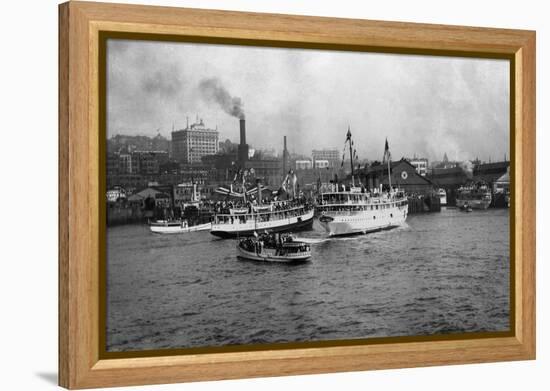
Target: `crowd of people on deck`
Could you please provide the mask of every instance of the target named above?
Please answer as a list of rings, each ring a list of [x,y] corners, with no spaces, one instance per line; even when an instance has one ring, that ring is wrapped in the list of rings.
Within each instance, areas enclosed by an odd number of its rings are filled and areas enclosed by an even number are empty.
[[[264,248],[271,249],[275,249],[275,255],[282,256],[289,252],[301,252],[309,250],[309,245],[302,242],[295,242],[294,238],[290,234],[270,233],[263,233],[252,239],[251,237],[242,239],[239,244],[245,251],[254,252],[259,255],[262,253]],[[289,247],[283,246],[288,243],[297,243],[297,246]]]

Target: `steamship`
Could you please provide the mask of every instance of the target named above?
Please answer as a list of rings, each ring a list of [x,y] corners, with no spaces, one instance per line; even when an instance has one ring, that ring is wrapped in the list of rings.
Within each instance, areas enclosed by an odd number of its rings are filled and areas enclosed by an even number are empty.
[[[214,214],[210,234],[224,238],[228,238],[242,236],[250,236],[260,232],[285,232],[302,230],[311,228],[313,223],[314,211],[313,207],[308,204],[297,201],[276,201],[269,204],[265,204],[258,207],[252,206],[244,213],[233,210],[226,214]]]
[[[491,191],[489,187],[483,182],[472,184],[465,186],[459,188],[457,193],[456,204],[457,207],[463,209],[471,208],[474,209],[487,209],[491,203],[492,199]]]
[[[314,214],[313,206],[301,199],[297,198],[295,188],[292,193],[293,199],[285,201],[275,201],[267,203],[262,203],[261,196],[261,187],[256,189],[259,195],[258,204],[254,205],[247,199],[247,195],[255,190],[246,191],[243,178],[242,193],[238,194],[230,194],[239,197],[244,197],[241,207],[230,208],[223,213],[217,213],[212,217],[211,234],[224,238],[244,236],[250,236],[260,233],[287,232],[312,228]],[[238,147],[238,157],[240,162],[245,162],[248,158],[248,146],[246,142],[245,118],[240,118],[240,143]],[[289,179],[287,174],[285,182]],[[294,188],[296,179],[294,175]]]
[[[403,190],[392,188],[391,183],[389,151],[387,141],[386,143],[385,158],[387,154],[388,167],[389,191],[385,192],[379,191],[368,192],[364,187],[355,187],[353,183],[353,162],[351,132],[348,127],[346,142],[350,145],[350,160],[352,171],[352,185],[340,192],[337,183],[329,192],[321,192],[318,199],[317,211],[319,216],[319,222],[330,236],[338,236],[367,233],[397,227],[404,224],[408,213],[408,202]]]

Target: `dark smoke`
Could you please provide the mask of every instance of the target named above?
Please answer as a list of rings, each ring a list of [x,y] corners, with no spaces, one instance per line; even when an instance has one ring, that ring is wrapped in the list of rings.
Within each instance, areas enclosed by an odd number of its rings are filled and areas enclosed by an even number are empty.
[[[203,99],[208,101],[217,103],[224,111],[230,115],[244,120],[245,117],[242,99],[238,97],[232,97],[230,94],[222,84],[220,80],[216,78],[210,78],[208,79],[204,79],[200,82],[199,87]]]

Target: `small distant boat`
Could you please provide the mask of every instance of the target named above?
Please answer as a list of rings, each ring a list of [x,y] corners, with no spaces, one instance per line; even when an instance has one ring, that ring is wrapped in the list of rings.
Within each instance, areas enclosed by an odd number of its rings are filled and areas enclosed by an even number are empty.
[[[172,234],[193,232],[200,231],[207,231],[211,229],[211,223],[209,222],[207,223],[194,225],[190,226],[186,220],[158,220],[149,223],[149,227],[151,232],[155,233],[166,234]]]
[[[303,262],[308,261],[311,257],[311,250],[309,244],[304,242],[295,240],[295,238],[290,235],[272,233],[270,234],[264,234],[257,237],[249,237],[239,240],[237,247],[237,256],[244,259],[267,262],[277,262],[284,263]]]
[[[441,188],[439,189],[438,190],[438,194],[440,201],[440,206],[446,206],[447,204],[447,195],[445,189]]]
[[[467,204],[462,204],[464,205],[460,206],[460,210],[466,212],[471,212],[473,211],[472,207],[471,207]]]
[[[471,209],[486,209],[490,206],[492,199],[491,191],[489,187],[483,182],[477,182],[479,183],[474,183],[467,186],[463,186],[458,189],[458,192],[456,202],[457,207],[461,208],[461,209],[465,206]]]

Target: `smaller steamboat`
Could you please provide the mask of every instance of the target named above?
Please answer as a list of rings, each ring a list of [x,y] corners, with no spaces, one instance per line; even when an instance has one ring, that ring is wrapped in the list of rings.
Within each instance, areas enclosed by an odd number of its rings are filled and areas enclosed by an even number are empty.
[[[284,234],[273,233],[269,234],[263,234],[257,237],[250,237],[239,240],[237,247],[237,256],[244,259],[258,261],[271,262],[288,263],[307,262],[311,257],[311,250],[308,244],[297,240],[289,234]]]

